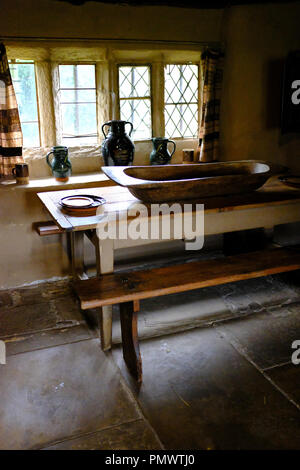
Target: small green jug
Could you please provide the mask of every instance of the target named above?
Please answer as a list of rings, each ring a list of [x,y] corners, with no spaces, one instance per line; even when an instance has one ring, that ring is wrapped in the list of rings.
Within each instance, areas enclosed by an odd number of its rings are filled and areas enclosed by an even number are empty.
[[[176,145],[175,142],[167,138],[163,137],[157,137],[152,139],[153,147],[153,149],[150,155],[150,164],[153,165],[162,165],[167,164],[170,162],[173,155],[176,149]],[[172,143],[173,145],[173,149],[171,153],[170,154],[167,147],[168,143]]]
[[[68,147],[62,146],[54,146],[50,152],[46,156],[46,160],[52,171],[53,176],[55,177],[57,181],[68,181],[69,177],[72,172],[72,168],[71,163],[68,157]],[[53,153],[53,158],[51,162],[49,157]]]

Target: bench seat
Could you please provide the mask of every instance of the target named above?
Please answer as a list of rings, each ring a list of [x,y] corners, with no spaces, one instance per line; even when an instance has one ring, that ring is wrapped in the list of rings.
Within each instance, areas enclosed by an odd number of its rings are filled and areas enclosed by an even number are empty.
[[[120,304],[123,355],[128,368],[138,381],[142,380],[141,358],[138,345],[137,322],[137,313],[134,307],[134,302],[144,299],[175,293],[183,292],[204,287],[212,286],[300,269],[300,246],[276,248],[214,259],[187,263],[159,268],[123,273],[107,274],[102,277],[74,282],[75,291],[80,301],[80,305],[83,310],[115,304]]]
[[[34,223],[34,228],[40,237],[41,236],[45,236],[54,235],[66,232],[62,229],[52,221],[46,221],[44,222],[40,222]]]

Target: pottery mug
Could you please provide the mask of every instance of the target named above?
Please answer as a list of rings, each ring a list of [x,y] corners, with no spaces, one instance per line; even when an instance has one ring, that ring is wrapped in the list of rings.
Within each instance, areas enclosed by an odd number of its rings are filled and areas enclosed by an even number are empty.
[[[182,150],[183,158],[183,163],[186,164],[190,163],[194,163],[194,149],[184,149]]]
[[[29,182],[29,171],[28,164],[26,163],[17,163],[13,169],[12,172],[13,175],[16,179],[17,184],[28,184]]]

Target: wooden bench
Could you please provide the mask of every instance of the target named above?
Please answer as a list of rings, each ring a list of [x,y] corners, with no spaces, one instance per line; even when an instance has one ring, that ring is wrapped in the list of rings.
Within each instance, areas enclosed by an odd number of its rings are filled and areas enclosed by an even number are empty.
[[[41,236],[48,236],[62,233],[66,232],[53,222],[51,221],[46,221],[44,222],[37,222],[33,224],[33,227],[37,233]]]
[[[300,269],[300,247],[289,247],[287,248],[277,248],[225,257],[220,259],[207,260],[126,273],[107,274],[97,278],[74,282],[74,287],[83,310],[93,308],[116,304],[120,304],[120,310],[123,356],[129,370],[136,380],[142,382],[142,365],[138,339],[137,322],[137,313],[134,307],[134,302],[144,299],[206,287],[279,273]]]

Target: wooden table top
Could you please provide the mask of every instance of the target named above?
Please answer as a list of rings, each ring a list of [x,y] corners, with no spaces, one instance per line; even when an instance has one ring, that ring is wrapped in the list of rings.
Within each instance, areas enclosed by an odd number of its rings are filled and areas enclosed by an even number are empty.
[[[45,207],[59,227],[67,231],[76,231],[81,230],[94,229],[101,220],[102,216],[87,216],[83,217],[71,216],[64,213],[59,204],[60,199],[66,196],[82,194],[90,194],[104,197],[107,203],[102,206],[105,212],[113,212],[120,213],[132,208],[137,204],[141,202],[130,193],[127,188],[119,186],[110,186],[112,187],[88,188],[43,192],[37,194]],[[193,204],[193,210],[195,210],[195,203],[204,204],[204,209],[205,213],[245,210],[250,208],[259,207],[266,207],[274,205],[282,205],[300,203],[300,190],[287,187],[275,177],[269,180],[263,187],[256,191],[250,193],[225,196],[211,197],[199,200],[177,201],[182,204]],[[145,205],[150,208],[150,203]]]

